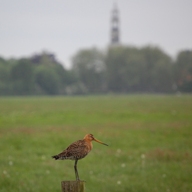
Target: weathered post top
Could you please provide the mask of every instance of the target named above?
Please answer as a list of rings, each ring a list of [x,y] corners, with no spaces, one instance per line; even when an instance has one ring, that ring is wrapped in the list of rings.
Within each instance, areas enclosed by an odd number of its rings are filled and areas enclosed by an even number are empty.
[[[78,181],[62,181],[61,184],[62,192],[85,192],[85,181],[80,181],[80,180]]]

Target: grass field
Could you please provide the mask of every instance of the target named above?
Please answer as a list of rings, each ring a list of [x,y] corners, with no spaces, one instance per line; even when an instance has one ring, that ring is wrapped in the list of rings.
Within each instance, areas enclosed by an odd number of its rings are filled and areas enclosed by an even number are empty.
[[[55,161],[50,157],[60,152],[71,143],[79,139],[83,138],[86,133],[92,133],[98,139],[110,145],[108,147],[94,142],[94,148],[88,156],[78,162],[78,167],[80,178],[86,181],[86,192],[188,192],[192,192],[192,95],[183,95],[179,96],[173,95],[139,95],[117,96],[107,96],[67,97],[16,97],[0,98],[0,192],[45,192],[50,191],[61,192],[60,182],[63,180],[74,180],[75,176],[73,168],[74,161]]]

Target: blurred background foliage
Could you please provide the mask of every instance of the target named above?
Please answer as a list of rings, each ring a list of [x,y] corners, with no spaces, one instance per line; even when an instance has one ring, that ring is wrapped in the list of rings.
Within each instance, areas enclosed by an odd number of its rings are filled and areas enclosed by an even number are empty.
[[[168,93],[180,91],[181,92],[192,92],[192,51],[186,50],[180,51],[175,59],[172,58],[158,47],[148,46],[141,48],[125,46],[118,46],[114,47],[110,47],[105,50],[100,50],[97,48],[83,49],[78,51],[72,58],[72,64],[70,69],[65,68],[60,62],[58,62],[54,54],[47,52],[40,53],[27,58],[11,59],[6,59],[0,56],[0,95],[64,95],[87,94],[120,93],[138,93],[142,92],[147,93]]]

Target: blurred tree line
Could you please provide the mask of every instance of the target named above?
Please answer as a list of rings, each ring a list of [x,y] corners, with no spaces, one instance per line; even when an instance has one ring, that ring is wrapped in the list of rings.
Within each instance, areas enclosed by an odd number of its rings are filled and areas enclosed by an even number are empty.
[[[183,92],[192,92],[192,51],[183,51],[179,52],[176,59],[174,60],[159,48],[149,46],[141,48],[122,46],[111,47],[104,51],[95,48],[80,50],[73,56],[71,69],[67,69],[60,64],[56,59],[54,54],[44,52],[28,58],[12,59],[5,59],[0,56],[0,95],[64,95],[87,94],[116,93],[130,93],[135,92],[160,93],[169,93],[178,91]]]

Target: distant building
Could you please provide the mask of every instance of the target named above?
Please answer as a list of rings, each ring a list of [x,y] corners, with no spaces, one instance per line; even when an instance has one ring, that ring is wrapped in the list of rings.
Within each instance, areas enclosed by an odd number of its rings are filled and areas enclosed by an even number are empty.
[[[32,63],[37,65],[45,63],[43,64],[60,64],[57,60],[54,54],[53,53],[49,53],[45,51],[41,52],[43,53],[33,55],[31,58],[31,61]]]
[[[111,24],[111,40],[110,44],[111,46],[115,46],[120,45],[120,36],[119,21],[119,12],[116,4],[114,4],[114,7],[112,11]]]

